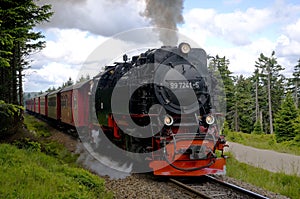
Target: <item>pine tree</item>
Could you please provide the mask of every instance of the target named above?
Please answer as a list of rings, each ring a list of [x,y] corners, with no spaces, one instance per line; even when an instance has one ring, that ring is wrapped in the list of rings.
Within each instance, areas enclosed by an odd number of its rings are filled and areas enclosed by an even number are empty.
[[[293,100],[292,95],[291,93],[288,93],[282,103],[278,112],[275,116],[274,121],[275,135],[277,142],[287,141],[292,140],[295,136],[296,135],[295,130],[293,124],[298,115],[298,113]]]
[[[275,52],[273,51],[271,55],[271,57],[267,57],[262,53],[261,52],[260,56],[256,62],[256,67],[259,71],[259,74],[262,81],[263,87],[267,88],[266,89],[266,93],[267,95],[262,99],[267,99],[268,110],[269,130],[269,131],[272,135],[274,131],[273,128],[273,113],[277,112],[281,102],[281,99],[284,93],[284,89],[283,84],[284,80],[284,76],[280,74],[280,72],[285,69],[280,65],[278,64],[277,59],[275,56]],[[264,104],[263,106],[260,107],[264,107]]]
[[[246,78],[241,75],[236,80],[234,96],[235,98],[234,103],[235,101],[234,108],[235,112],[234,113],[234,121],[235,131],[241,131],[246,133],[250,133],[253,129],[254,121],[254,117],[253,119],[254,114],[253,107],[255,103],[253,98],[252,97],[252,83],[250,78]]]
[[[49,19],[52,14],[50,5],[38,6],[34,0],[23,0],[19,1],[7,0],[2,0],[0,6],[0,29],[1,35],[0,44],[1,48],[0,55],[0,78],[1,76],[0,98],[7,102],[18,104],[23,104],[23,89],[22,85],[23,77],[22,71],[27,68],[29,64],[28,57],[34,52],[43,48],[45,42],[41,40],[44,36],[39,32],[34,32],[33,28],[38,24]]]
[[[257,120],[254,125],[254,128],[252,132],[250,133],[255,134],[263,134],[263,131],[260,120]]]
[[[294,120],[293,124],[295,135],[294,140],[293,140],[296,145],[300,147],[300,115],[298,112],[298,117]]]
[[[74,83],[71,77],[69,77],[68,81],[67,81],[63,83],[61,88],[63,88],[73,85]]]
[[[298,114],[298,117],[294,120],[293,124],[294,130],[296,136],[300,136],[300,114]]]
[[[260,113],[259,102],[258,95],[259,95],[258,93],[259,89],[258,91],[259,87],[259,71],[260,70],[256,69],[252,78],[253,81],[254,79],[255,91],[255,121],[257,122],[255,122],[256,124],[259,119],[259,111]]]
[[[85,78],[82,74],[80,77],[76,82],[77,83],[83,82],[89,80],[90,80],[90,76],[88,75],[85,76]]]
[[[294,84],[294,95],[296,107],[299,108],[299,104],[300,92],[300,60],[299,58],[298,63],[294,68],[293,76],[292,81]]]
[[[226,120],[228,123],[230,127],[230,129],[234,129],[234,121],[233,123],[234,116],[233,118],[234,110],[234,81],[232,76],[232,72],[230,71],[228,67],[230,62],[229,61],[225,56],[220,58],[217,54],[215,57],[210,57],[210,61],[209,66],[211,71],[214,72],[218,72],[217,76],[216,74],[219,88],[219,97],[225,98],[223,99],[218,99],[222,107],[226,107]]]

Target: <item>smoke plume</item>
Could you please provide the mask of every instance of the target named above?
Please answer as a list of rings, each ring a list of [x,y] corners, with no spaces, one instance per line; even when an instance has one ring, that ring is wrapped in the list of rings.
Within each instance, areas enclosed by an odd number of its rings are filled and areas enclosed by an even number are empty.
[[[62,1],[58,0],[52,0],[51,3],[54,14],[49,23],[40,24],[40,27],[45,28],[53,27],[60,28],[76,28],[82,30],[88,31],[92,33],[104,36],[110,36],[127,30],[146,26],[150,24],[159,29],[159,38],[164,45],[177,45],[177,33],[176,35],[177,25],[184,22],[182,14],[184,0],[105,0],[101,1],[95,0],[66,0]],[[49,1],[45,0],[40,0],[38,4],[49,4]]]
[[[184,22],[182,14],[183,6],[183,0],[145,0],[146,4],[145,12],[141,14],[150,19],[151,24],[155,26],[156,27],[161,28],[159,34],[160,39],[163,43],[165,45],[177,45],[177,40],[178,40],[176,32],[173,30],[177,30],[177,24],[183,23]]]

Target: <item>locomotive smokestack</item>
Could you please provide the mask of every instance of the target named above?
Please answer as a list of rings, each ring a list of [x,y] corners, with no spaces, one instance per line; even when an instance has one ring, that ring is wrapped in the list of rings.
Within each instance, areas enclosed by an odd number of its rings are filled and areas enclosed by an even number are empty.
[[[177,32],[168,30],[169,29],[173,30],[177,30],[177,24],[184,23],[182,14],[183,6],[183,0],[146,0],[146,7],[144,12],[143,15],[144,16],[150,19],[152,24],[157,27],[162,29],[159,30],[159,35],[160,39],[163,43],[163,45],[172,46],[178,45],[177,44],[178,38],[176,33]]]

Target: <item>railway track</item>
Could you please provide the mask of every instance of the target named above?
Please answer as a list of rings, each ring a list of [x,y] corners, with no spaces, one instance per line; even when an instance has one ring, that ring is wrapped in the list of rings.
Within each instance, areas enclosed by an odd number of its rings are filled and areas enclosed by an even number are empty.
[[[175,184],[200,197],[206,199],[218,198],[227,199],[237,198],[246,199],[268,199],[268,197],[266,197],[257,193],[251,191],[238,186],[215,178],[210,176],[202,176],[204,177],[192,178],[171,178],[170,181]]]

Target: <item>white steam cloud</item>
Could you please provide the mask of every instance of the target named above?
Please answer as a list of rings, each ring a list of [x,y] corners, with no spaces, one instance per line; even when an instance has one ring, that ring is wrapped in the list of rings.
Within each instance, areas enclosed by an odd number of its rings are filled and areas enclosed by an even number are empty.
[[[160,28],[159,37],[164,45],[176,45],[178,40],[176,35],[177,25],[184,22],[182,14],[183,8],[183,0],[106,0],[102,1],[94,0],[67,0],[63,1],[57,0],[50,1],[42,0],[38,4],[51,4],[54,14],[49,23],[46,23],[40,26],[43,28],[53,27],[65,29],[71,29],[73,28],[91,32],[98,35],[107,36],[111,36],[117,33],[131,29],[149,26],[149,23],[155,27]]]

